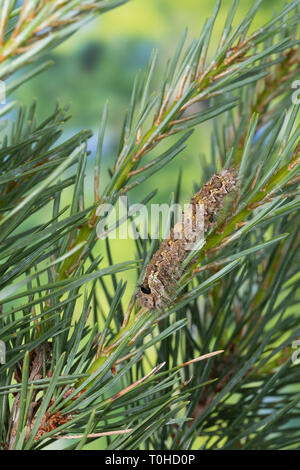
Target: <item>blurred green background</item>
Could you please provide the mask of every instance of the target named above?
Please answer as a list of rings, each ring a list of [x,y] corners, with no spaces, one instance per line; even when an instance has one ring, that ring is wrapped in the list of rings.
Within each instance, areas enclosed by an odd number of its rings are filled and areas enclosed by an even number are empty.
[[[44,119],[52,110],[57,99],[61,105],[71,104],[72,120],[67,123],[65,137],[84,128],[92,129],[96,135],[105,101],[109,100],[109,126],[105,141],[104,155],[107,165],[111,164],[116,158],[123,118],[129,102],[134,78],[139,69],[145,70],[153,47],[159,49],[159,59],[154,81],[159,87],[164,65],[169,57],[174,53],[178,41],[186,26],[189,32],[188,41],[199,36],[204,20],[211,15],[215,5],[215,1],[199,0],[130,0],[127,4],[113,10],[96,19],[57,48],[51,55],[55,62],[54,66],[19,89],[15,96],[23,103],[30,104],[35,96],[38,101],[38,115]],[[168,202],[170,191],[174,190],[179,168],[184,170],[182,196],[186,201],[193,192],[193,179],[197,184],[201,179],[201,163],[199,156],[206,154],[209,159],[210,133],[210,123],[199,127],[190,140],[187,150],[179,155],[172,164],[166,167],[154,177],[155,181],[149,181],[139,190],[145,195],[156,187],[159,191],[155,202]],[[263,0],[259,11],[252,25],[252,29],[264,24],[271,16],[274,10],[281,8],[282,0]],[[212,46],[216,45],[221,33],[230,1],[223,0],[220,12],[218,16],[212,41]],[[236,19],[236,23],[242,19],[255,0],[241,0]],[[89,142],[89,148],[94,151],[96,144],[96,136]],[[139,199],[142,194],[135,194],[134,198]],[[94,157],[90,156],[90,169]]]

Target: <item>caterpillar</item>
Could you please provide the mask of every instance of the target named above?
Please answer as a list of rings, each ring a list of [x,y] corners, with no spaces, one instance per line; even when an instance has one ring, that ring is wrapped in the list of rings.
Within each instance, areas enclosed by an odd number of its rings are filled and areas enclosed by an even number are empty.
[[[203,212],[203,220],[202,229],[205,233],[214,226],[216,217],[223,207],[225,196],[234,191],[237,185],[237,171],[233,168],[229,168],[213,176],[193,197],[190,202],[191,211],[186,219],[187,214],[182,215],[181,225],[183,236],[179,237],[175,236],[178,227],[174,226],[170,232],[169,238],[163,240],[159,248],[153,256],[146,268],[145,272],[137,297],[140,306],[150,310],[154,308],[162,308],[164,303],[169,300],[168,292],[175,281],[179,270],[182,263],[188,255],[188,252],[191,241],[190,235],[184,229],[183,217],[187,220],[191,219],[193,228],[195,230],[195,217],[197,205],[202,204]]]

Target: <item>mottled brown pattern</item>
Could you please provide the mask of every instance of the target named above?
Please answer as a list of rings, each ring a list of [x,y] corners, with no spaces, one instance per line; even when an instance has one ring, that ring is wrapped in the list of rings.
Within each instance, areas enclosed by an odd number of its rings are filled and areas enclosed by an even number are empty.
[[[173,284],[176,280],[179,269],[182,263],[189,253],[191,240],[186,234],[184,230],[183,215],[182,220],[182,238],[175,237],[174,226],[171,231],[169,238],[164,240],[158,250],[153,256],[146,269],[143,281],[140,287],[140,291],[137,296],[140,305],[148,309],[157,308],[161,308],[165,302],[169,299],[168,293]],[[192,208],[191,219],[193,230],[195,230],[195,216],[197,204],[202,204],[204,212],[204,233],[214,226],[216,216],[222,208],[225,196],[235,190],[237,181],[237,174],[235,169],[231,168],[227,170],[223,170],[220,174],[214,176],[195,194],[190,203]],[[175,226],[177,232],[179,228]]]

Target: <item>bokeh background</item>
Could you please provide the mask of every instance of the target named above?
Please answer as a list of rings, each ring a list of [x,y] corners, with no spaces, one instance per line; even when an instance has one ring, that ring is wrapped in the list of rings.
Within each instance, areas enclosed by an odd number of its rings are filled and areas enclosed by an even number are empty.
[[[205,0],[131,0],[128,3],[96,19],[57,48],[50,56],[55,62],[51,68],[22,87],[14,94],[21,104],[29,105],[35,97],[38,104],[38,114],[41,120],[50,114],[57,101],[62,105],[70,104],[71,120],[67,122],[63,139],[83,129],[90,129],[95,133],[89,144],[90,154],[86,178],[87,204],[91,203],[93,198],[93,162],[97,139],[97,133],[104,104],[109,100],[109,122],[104,144],[104,164],[107,169],[116,159],[123,119],[129,102],[134,78],[138,70],[146,68],[152,49],[156,47],[159,51],[159,58],[154,81],[159,87],[165,62],[174,52],[179,39],[185,28],[188,27],[188,41],[199,36],[205,19],[210,16],[216,2]],[[188,201],[193,192],[193,186],[201,181],[201,170],[204,159],[210,160],[210,135],[212,131],[211,122],[198,127],[190,139],[186,150],[170,164],[141,186],[132,196],[131,203],[140,201],[156,187],[158,191],[153,202],[169,202],[171,193],[175,190],[179,171],[183,171],[181,198],[183,203]],[[112,243],[113,263],[131,259],[135,256],[134,242],[129,240],[119,240]],[[265,23],[284,3],[280,0],[263,0],[260,9],[252,26],[252,30]],[[216,22],[212,45],[216,45],[221,33],[230,1],[223,0],[220,13]],[[125,302],[130,297],[136,284],[136,275],[133,271],[121,275],[128,281]],[[253,0],[242,0],[236,18],[236,22],[240,21],[254,2]],[[64,192],[63,205],[70,204],[71,189]],[[103,448],[104,442],[100,440],[88,445],[87,448]],[[103,254],[103,242],[97,243],[97,250]],[[40,219],[47,218],[48,214],[37,214]]]
[[[134,78],[138,70],[146,68],[152,49],[156,47],[159,51],[159,58],[154,81],[159,88],[165,62],[174,52],[178,41],[185,28],[188,28],[188,41],[199,36],[205,19],[211,15],[215,5],[215,1],[201,0],[130,0],[127,4],[113,10],[96,19],[57,48],[50,56],[54,61],[54,66],[19,89],[15,96],[24,104],[30,104],[33,98],[37,98],[40,119],[47,117],[58,100],[61,105],[70,104],[71,120],[67,123],[65,137],[84,128],[93,129],[95,136],[88,145],[92,153],[96,145],[96,136],[104,103],[109,100],[109,126],[105,141],[104,158],[108,165],[116,158],[123,118],[129,102]],[[163,169],[160,174],[155,176],[155,182],[150,181],[140,190],[145,194],[153,189],[153,183],[159,190],[157,200],[164,202],[174,187],[179,167],[184,171],[183,186],[183,197],[188,197],[192,192],[191,179],[198,181],[197,175],[201,170],[202,153],[209,159],[210,123],[199,127],[190,140],[187,150],[175,160],[173,164]],[[281,0],[263,0],[252,29],[264,24],[283,3]],[[223,0],[220,12],[218,16],[212,41],[212,47],[217,44],[231,0]],[[240,7],[236,16],[236,22],[240,21],[255,2],[251,0],[241,0]],[[90,158],[90,169],[92,166],[93,154]]]
[[[154,80],[154,85],[160,86],[163,69],[167,59],[171,57],[185,28],[189,28],[187,43],[195,37],[199,36],[204,22],[212,13],[215,5],[215,1],[199,0],[131,0],[126,4],[98,17],[52,52],[50,56],[54,61],[54,66],[21,87],[13,97],[28,106],[36,97],[38,105],[38,114],[41,120],[50,114],[57,100],[61,105],[70,104],[71,120],[67,122],[63,139],[82,129],[91,129],[94,133],[94,137],[90,139],[89,146],[91,151],[87,173],[87,205],[93,200],[93,161],[97,140],[97,133],[104,104],[108,99],[109,105],[109,123],[104,144],[104,163],[106,167],[112,166],[117,154],[123,119],[129,103],[134,78],[138,70],[145,70],[153,47],[159,50],[159,58]],[[182,202],[188,202],[193,192],[194,184],[198,185],[201,180],[201,169],[204,159],[210,159],[210,148],[211,122],[198,127],[189,141],[187,149],[171,163],[142,185],[132,196],[132,202],[140,201],[155,188],[159,190],[152,202],[169,202],[171,194],[175,189],[179,171],[183,172],[181,195]],[[252,30],[265,23],[284,2],[280,0],[263,0],[252,26]],[[223,0],[215,26],[212,42],[212,48],[217,45],[231,0]],[[242,19],[254,3],[254,0],[241,0],[236,17],[236,23]],[[125,242],[116,246],[118,261],[128,258],[129,246],[124,249]],[[65,203],[71,196],[71,191],[65,191]],[[104,170],[104,181],[109,174]]]

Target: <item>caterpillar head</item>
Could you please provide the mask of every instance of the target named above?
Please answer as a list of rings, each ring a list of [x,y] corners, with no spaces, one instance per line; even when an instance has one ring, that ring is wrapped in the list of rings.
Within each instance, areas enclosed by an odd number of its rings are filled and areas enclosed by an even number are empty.
[[[137,299],[141,307],[143,307],[149,310],[154,309],[156,305],[156,301],[155,296],[151,291],[150,287],[148,286],[140,285],[140,290],[137,295]]]

